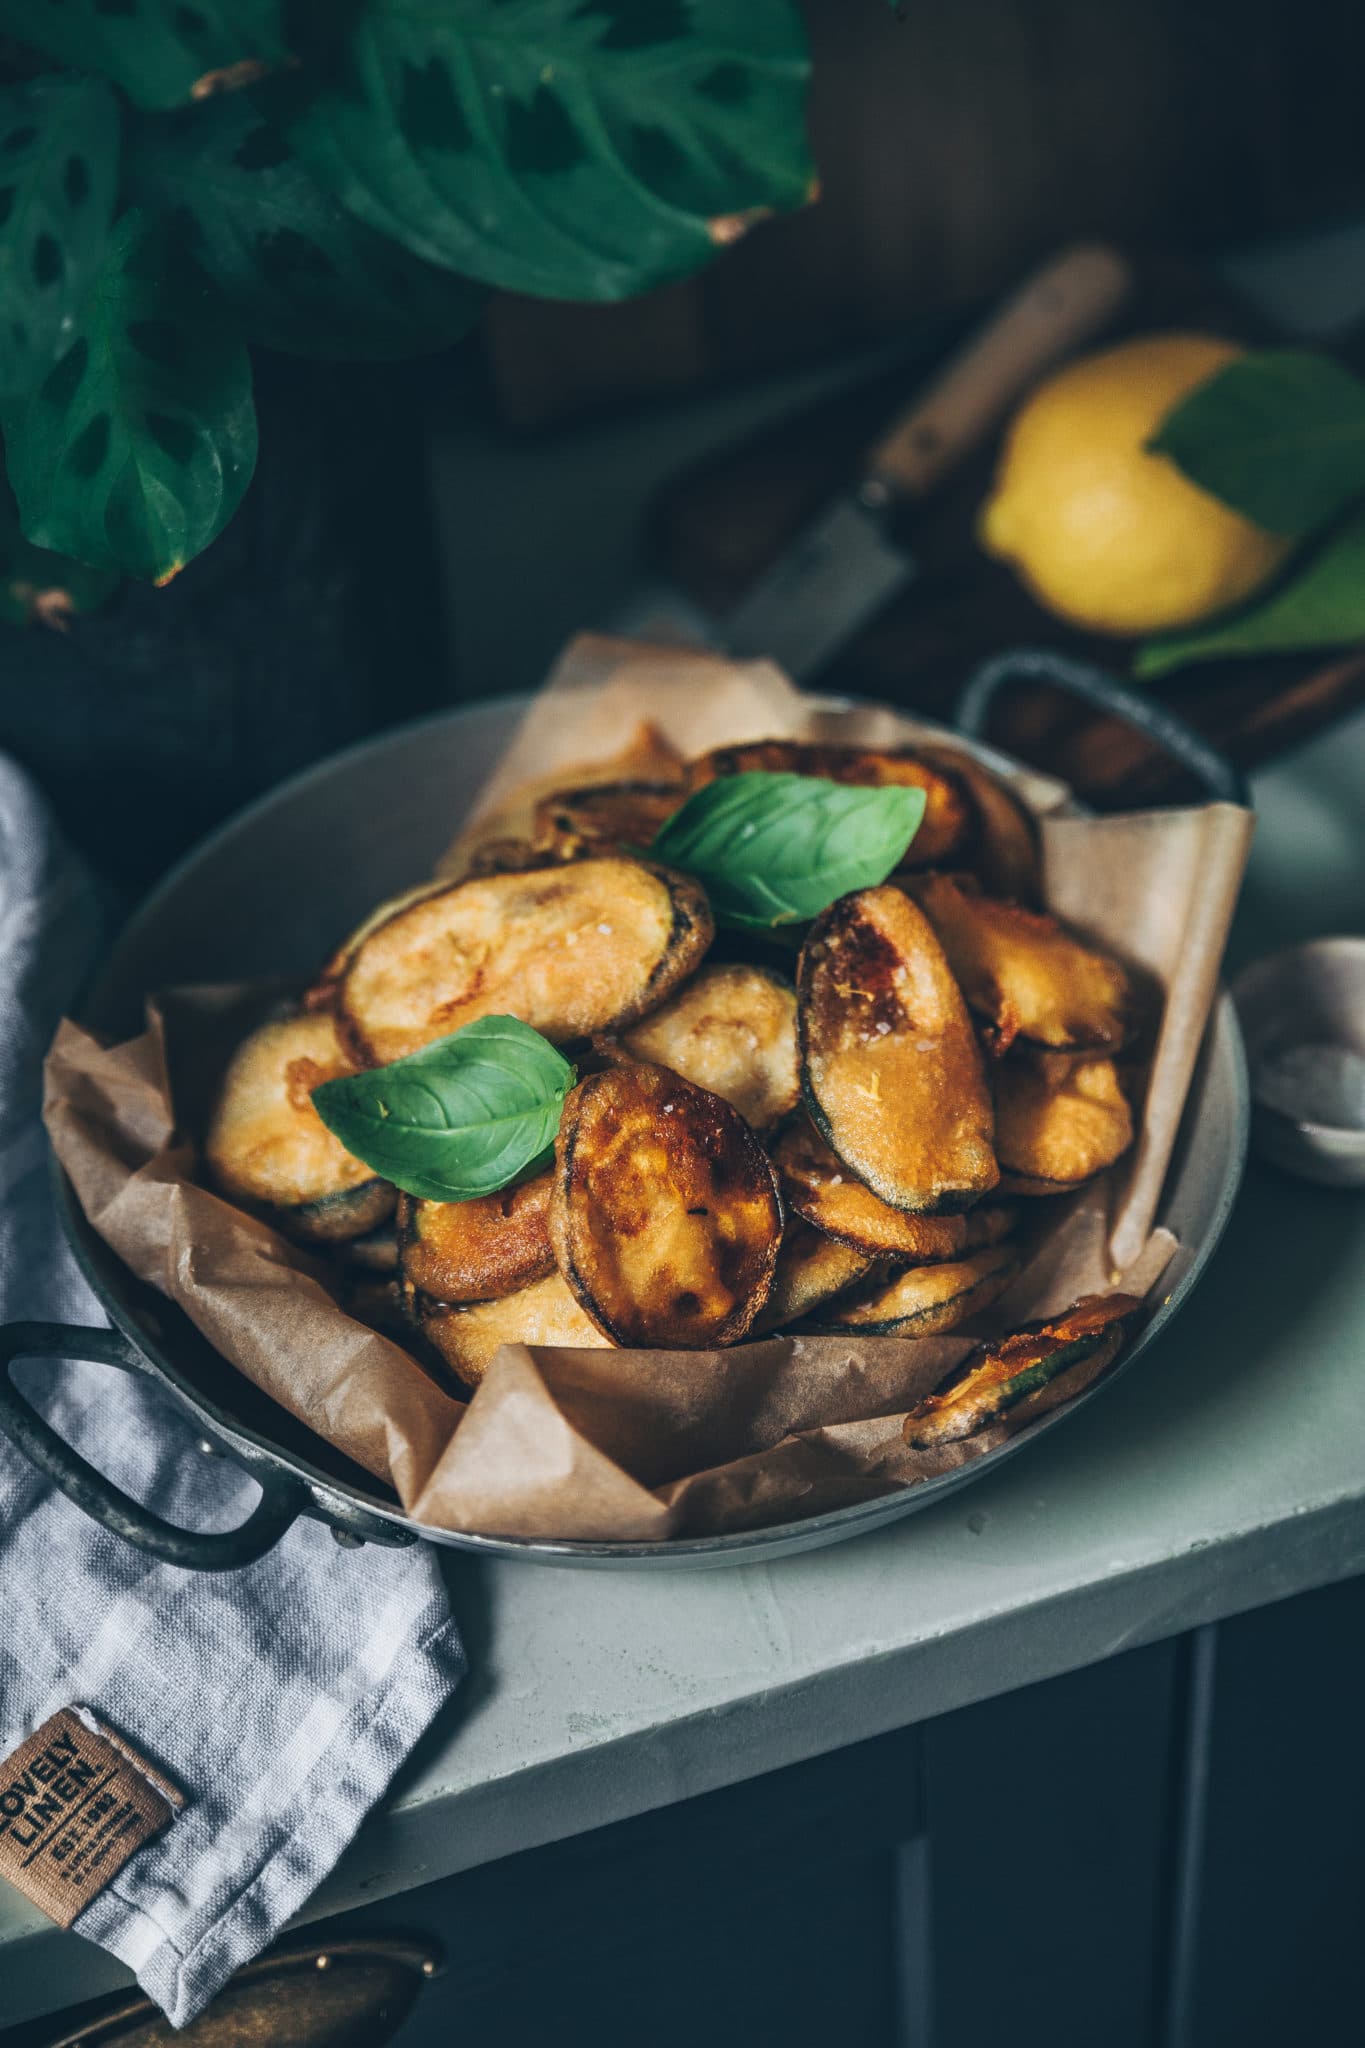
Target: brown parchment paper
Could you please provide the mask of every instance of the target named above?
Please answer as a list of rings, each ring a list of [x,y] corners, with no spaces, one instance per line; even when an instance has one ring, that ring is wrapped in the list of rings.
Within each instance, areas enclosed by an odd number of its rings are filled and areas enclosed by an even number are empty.
[[[1069,1201],[1025,1206],[1035,1244],[1019,1281],[972,1330],[933,1340],[782,1336],[720,1352],[584,1351],[505,1345],[467,1406],[442,1392],[400,1346],[349,1317],[335,1300],[329,1267],[200,1185],[194,1138],[230,1051],[273,991],[176,991],[156,1001],[140,1038],[109,1047],[68,1021],[48,1057],[46,1119],[54,1147],[92,1224],[138,1276],[175,1300],[223,1355],[225,1381],[234,1367],[339,1450],[392,1486],[413,1519],[431,1526],[519,1536],[650,1541],[775,1523],[869,1498],[976,1458],[1090,1382],[1094,1369],[1082,1363],[1000,1425],[935,1452],[910,1451],[900,1435],[905,1412],[963,1358],[974,1339],[1117,1285],[1146,1298],[1175,1247],[1152,1222],[1212,995],[1251,832],[1250,815],[1228,804],[1094,821],[1067,815],[1065,786],[1020,770],[1014,783],[1038,815],[1048,904],[1139,967],[1157,993],[1158,1028],[1137,1145],[1119,1172]],[[889,709],[800,694],[774,666],[587,636],[572,643],[522,724],[441,869],[458,874],[481,842],[526,830],[536,793],[622,773],[667,777],[683,758],[716,745],[776,736],[886,745],[951,737]],[[318,933],[319,959],[342,935]]]

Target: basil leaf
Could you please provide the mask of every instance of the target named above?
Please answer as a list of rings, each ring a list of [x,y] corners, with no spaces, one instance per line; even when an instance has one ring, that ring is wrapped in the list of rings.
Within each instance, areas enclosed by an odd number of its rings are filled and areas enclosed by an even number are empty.
[[[905,786],[859,787],[793,774],[752,771],[714,780],[693,794],[659,831],[651,850],[655,857],[694,876],[703,885],[718,921],[746,930],[811,919],[840,896],[882,882],[903,857],[922,820],[926,802],[924,790]]]
[[[1262,600],[1201,629],[1150,641],[1137,652],[1133,673],[1140,677],[1157,676],[1190,663],[1234,656],[1333,646],[1365,638],[1365,512],[1357,512]]]
[[[1238,358],[1196,388],[1166,416],[1148,448],[1169,456],[1189,479],[1268,532],[1303,537],[1332,519],[1365,490],[1365,385],[1328,357],[1301,350],[1269,350]]]
[[[554,1143],[564,1101],[576,1078],[574,1068],[538,1033],[512,1016],[487,1016],[387,1066],[328,1081],[313,1091],[312,1100],[324,1124],[353,1155],[410,1195],[439,1202],[461,1202],[497,1192],[530,1167],[541,1163]]]

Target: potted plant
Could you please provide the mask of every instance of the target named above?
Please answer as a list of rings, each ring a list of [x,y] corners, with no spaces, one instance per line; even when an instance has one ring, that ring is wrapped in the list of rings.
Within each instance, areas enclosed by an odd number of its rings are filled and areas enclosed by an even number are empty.
[[[801,204],[812,187],[802,118],[807,59],[792,0],[286,0],[0,0],[0,433],[0,607],[7,619],[69,630],[5,638],[0,741],[35,762],[114,867],[144,872],[177,839],[299,761],[374,722],[373,673],[382,652],[397,709],[422,701],[391,686],[403,664],[436,674],[431,594],[414,567],[428,554],[414,441],[392,431],[403,388],[392,372],[343,369],[448,348],[472,327],[490,289],[594,301],[624,298],[696,269],[764,211]],[[359,500],[370,516],[339,547],[336,515]],[[379,617],[356,629],[357,592],[379,590]],[[416,590],[394,587],[398,561]]]

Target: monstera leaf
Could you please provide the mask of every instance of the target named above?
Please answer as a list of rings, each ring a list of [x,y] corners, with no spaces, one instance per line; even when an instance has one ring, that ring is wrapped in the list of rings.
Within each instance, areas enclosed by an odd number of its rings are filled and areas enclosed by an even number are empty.
[[[266,119],[250,94],[233,94],[187,114],[148,116],[135,123],[129,141],[129,175],[138,200],[168,212],[196,261],[223,292],[249,339],[288,352],[339,359],[379,359],[418,354],[450,343],[469,328],[479,312],[484,294],[465,280],[422,262],[347,213],[308,173],[280,131]]]
[[[0,401],[31,391],[57,358],[75,313],[104,257],[117,180],[118,110],[112,91],[100,81],[53,77],[0,89]]]
[[[290,58],[282,23],[283,0],[0,0],[0,31],[65,65],[99,73],[115,81],[137,104],[152,108],[169,108],[254,79]]]
[[[344,20],[326,77],[296,71],[278,84],[288,131],[318,176],[349,210],[421,257],[496,286],[549,298],[613,301],[695,269],[738,232],[751,212],[800,204],[813,188],[802,115],[808,59],[793,0],[448,0],[370,0]]]
[[[68,348],[34,395],[1,411],[9,475],[29,541],[92,565],[163,583],[212,541],[236,508],[255,467],[256,429],[247,352],[220,298],[207,283],[178,274],[161,235],[135,210],[122,216],[110,241],[107,261],[83,308]]]
[[[90,568],[65,557],[33,546],[24,536],[11,490],[0,480],[0,618],[15,624],[40,623],[63,630],[73,614],[94,609],[110,597],[119,580],[112,572]]]

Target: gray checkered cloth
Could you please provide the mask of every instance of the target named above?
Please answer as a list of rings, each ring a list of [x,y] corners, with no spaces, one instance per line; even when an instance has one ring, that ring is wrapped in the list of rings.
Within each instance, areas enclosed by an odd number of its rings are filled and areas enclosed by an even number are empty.
[[[192,2020],[235,1969],[260,1952],[326,1875],[465,1669],[463,1650],[429,1549],[342,1551],[319,1523],[298,1523],[261,1562],[233,1574],[200,1574],[156,1563],[94,1525],[0,1438],[0,1755],[63,1705],[86,1704],[178,1782],[189,1802],[167,1831],[137,1852],[74,1926],[125,1963],[176,2026]],[[48,1187],[45,1143],[38,1119],[43,1051],[95,955],[96,922],[90,890],[26,777],[0,756],[0,1320],[106,1321],[61,1237]],[[100,1365],[22,1362],[14,1377],[59,1432],[134,1496],[187,1527],[230,1528],[245,1518],[257,1490],[225,1459],[202,1456],[186,1415],[152,1384]]]

